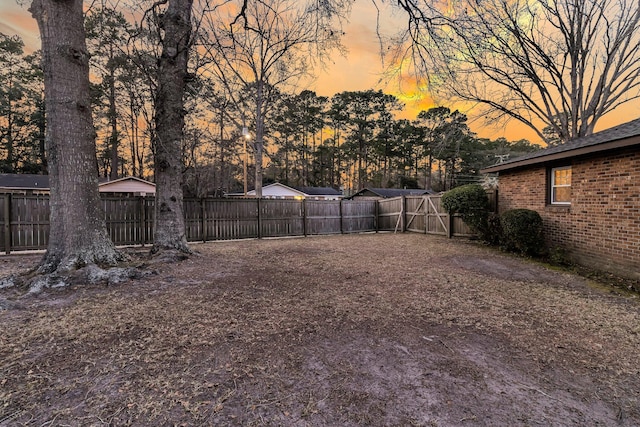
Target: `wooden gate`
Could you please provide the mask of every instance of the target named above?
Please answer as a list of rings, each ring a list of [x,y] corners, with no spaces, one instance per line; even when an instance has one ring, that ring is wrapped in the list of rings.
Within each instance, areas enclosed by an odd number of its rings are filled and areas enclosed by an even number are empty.
[[[406,196],[405,200],[406,222],[405,230],[408,231],[424,233],[425,231],[425,223],[426,213],[425,204],[428,197],[418,196]]]
[[[388,231],[401,232],[405,231],[448,236],[465,237],[475,235],[458,214],[450,216],[441,203],[442,195],[418,196],[406,196],[378,201],[379,205],[379,231]]]
[[[449,238],[452,234],[450,217],[447,211],[442,207],[441,200],[441,195],[429,196],[425,197],[426,202],[425,207],[426,224],[425,233],[430,234],[435,234],[449,236]]]

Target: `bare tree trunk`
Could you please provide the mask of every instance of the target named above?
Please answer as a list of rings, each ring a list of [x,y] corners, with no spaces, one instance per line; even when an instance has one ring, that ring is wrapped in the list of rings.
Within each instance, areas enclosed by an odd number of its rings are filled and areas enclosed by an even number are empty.
[[[14,146],[13,137],[14,130],[13,129],[13,121],[14,123],[11,101],[9,101],[9,110],[7,116],[7,126],[6,159],[6,164],[10,169],[12,173],[16,173],[15,169],[13,150]],[[8,89],[11,90],[11,88]]]
[[[262,167],[264,144],[264,116],[263,112],[264,98],[264,82],[258,81],[257,87],[256,106],[256,133],[255,150],[254,154],[255,158],[255,193],[257,198],[262,198],[262,189],[263,185],[262,172]]]
[[[187,74],[187,64],[190,41],[192,0],[169,0],[168,7],[162,19],[165,32],[162,51],[158,68],[158,86],[155,105],[156,109],[155,118],[156,129],[155,154],[155,171],[156,189],[154,242],[152,253],[164,250],[176,250],[186,253],[191,252],[187,244],[185,232],[182,181],[182,165],[181,146],[184,136],[184,97]]]
[[[220,128],[219,142],[220,154],[219,160],[220,164],[219,171],[214,172],[215,174],[214,185],[215,191],[214,195],[218,195],[218,189],[221,189],[223,186],[224,169],[225,171],[224,158],[224,110],[221,103],[220,108],[219,124]]]
[[[363,160],[364,160],[364,144],[363,137],[360,135],[358,138],[358,157],[357,161],[358,173],[358,190],[362,190],[364,187],[364,180],[365,182],[364,174],[365,176],[364,168],[365,168]]]
[[[431,190],[432,188],[432,176],[433,158],[431,154],[429,154],[428,159],[426,174],[425,185],[425,189],[427,190]]]
[[[51,227],[48,248],[39,268],[40,273],[64,272],[92,263],[114,265],[124,258],[115,248],[108,235],[99,196],[95,146],[95,134],[91,112],[89,85],[89,56],[86,48],[83,21],[83,2],[79,0],[33,0],[30,11],[38,23],[42,44],[42,59],[45,87],[45,108],[47,116],[46,143],[49,160],[51,214],[50,219]]]
[[[109,91],[109,119],[111,130],[110,140],[111,162],[111,168],[109,177],[113,180],[118,178],[119,161],[118,150],[119,146],[118,123],[116,104],[115,72],[115,68],[113,65],[109,65],[109,73],[108,77]],[[113,52],[113,47],[111,44],[110,49],[110,59],[113,60],[114,53]]]
[[[284,148],[285,146],[284,153],[284,173],[285,183],[286,185],[290,185],[289,178],[289,145],[288,136],[285,137]]]
[[[131,127],[130,134],[131,132],[130,141],[130,151],[132,167],[132,176],[137,177],[137,159],[136,150],[138,142],[137,133],[137,127],[135,111],[133,100],[130,100],[129,106],[130,110],[129,112],[130,116],[129,118]]]

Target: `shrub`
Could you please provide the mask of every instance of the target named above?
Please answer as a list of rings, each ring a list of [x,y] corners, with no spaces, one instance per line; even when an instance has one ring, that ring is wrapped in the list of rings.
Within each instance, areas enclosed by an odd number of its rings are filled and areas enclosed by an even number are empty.
[[[471,184],[455,188],[445,193],[442,197],[442,205],[450,214],[457,213],[461,214],[463,221],[474,231],[480,234],[483,239],[487,240],[488,229],[489,203],[488,197],[483,187],[478,184]]]
[[[502,238],[502,228],[499,215],[495,213],[490,213],[488,217],[487,224],[487,230],[483,238],[488,244],[498,246]]]
[[[513,209],[503,213],[500,218],[500,223],[502,230],[501,244],[504,249],[527,255],[534,256],[543,254],[545,246],[543,235],[543,224],[542,219],[536,211],[525,209]]]
[[[549,262],[554,265],[561,266],[569,266],[572,264],[567,252],[563,247],[558,246],[554,246],[549,249],[547,254]]]

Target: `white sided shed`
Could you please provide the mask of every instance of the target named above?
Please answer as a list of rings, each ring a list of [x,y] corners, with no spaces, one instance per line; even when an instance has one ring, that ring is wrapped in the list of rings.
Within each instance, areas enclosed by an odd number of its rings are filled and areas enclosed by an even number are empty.
[[[99,185],[99,191],[102,193],[126,193],[144,196],[151,196],[155,195],[155,184],[137,177],[123,177],[115,180],[100,182]]]
[[[293,188],[280,183],[274,183],[264,186],[262,189],[262,195],[264,198],[287,199],[294,198],[301,199],[305,198],[306,194],[301,191],[297,190]],[[251,190],[246,194],[250,197],[255,197],[256,195],[255,190]]]
[[[279,199],[293,199],[300,200],[304,199],[315,200],[339,200],[343,197],[340,191],[327,187],[290,187],[281,183],[273,183],[263,187],[262,192],[262,198]],[[226,197],[243,197],[244,193],[228,193]],[[247,197],[254,198],[256,194],[255,190],[251,190],[247,192]]]

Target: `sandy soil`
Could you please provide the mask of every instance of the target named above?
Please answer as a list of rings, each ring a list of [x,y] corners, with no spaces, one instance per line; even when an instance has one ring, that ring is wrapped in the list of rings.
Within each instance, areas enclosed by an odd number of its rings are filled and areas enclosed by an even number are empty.
[[[199,254],[180,263],[146,265],[157,274],[117,285],[86,285],[25,295],[14,289],[0,289],[0,426],[153,425],[414,426],[631,426],[640,425],[640,303],[637,298],[577,276],[497,252],[478,243],[420,235],[369,234],[361,235],[212,243],[192,246]],[[38,255],[0,257],[0,269],[5,274],[32,266]],[[131,253],[142,258],[141,249]]]

